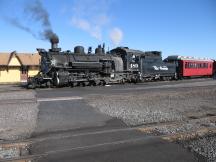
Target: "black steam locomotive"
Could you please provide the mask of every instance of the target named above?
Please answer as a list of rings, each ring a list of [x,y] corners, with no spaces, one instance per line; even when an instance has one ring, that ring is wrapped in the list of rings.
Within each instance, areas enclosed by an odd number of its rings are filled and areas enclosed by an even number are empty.
[[[43,86],[50,87],[71,86],[71,87],[79,85],[83,86],[92,85],[105,85],[111,83],[121,83],[130,82],[134,83],[141,82],[147,80],[154,80],[161,79],[165,80],[172,79],[176,79],[176,68],[174,64],[166,63],[162,62],[161,52],[156,51],[144,52],[136,50],[132,50],[126,47],[119,47],[112,50],[105,54],[105,47],[100,45],[95,49],[95,54],[90,47],[87,54],[82,46],[77,46],[74,48],[74,52],[68,51],[61,51],[61,48],[58,48],[59,40],[57,36],[53,36],[50,41],[52,45],[51,49],[47,51],[43,49],[37,49],[37,50],[41,56],[41,61],[40,72],[34,77],[28,79],[28,87],[31,88],[41,87]]]

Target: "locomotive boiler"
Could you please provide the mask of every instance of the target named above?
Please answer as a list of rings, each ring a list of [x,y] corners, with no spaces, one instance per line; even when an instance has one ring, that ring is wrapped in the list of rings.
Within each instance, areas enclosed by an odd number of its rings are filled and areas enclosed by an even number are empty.
[[[119,75],[115,75],[114,73],[120,74],[123,70],[123,63],[121,57],[105,54],[104,44],[103,46],[99,45],[95,50],[95,53],[93,53],[90,47],[87,54],[86,52],[85,54],[84,47],[80,46],[76,46],[74,49],[74,52],[69,51],[61,51],[61,48],[58,47],[59,40],[57,36],[53,36],[50,40],[51,44],[51,48],[48,52],[44,49],[37,49],[37,50],[41,56],[41,60],[40,71],[36,76],[28,79],[28,87],[31,88],[45,86],[49,87],[54,86],[58,87],[59,86],[72,86],[80,85],[84,86],[89,85],[103,85],[107,84],[111,81],[120,82],[123,78]]]

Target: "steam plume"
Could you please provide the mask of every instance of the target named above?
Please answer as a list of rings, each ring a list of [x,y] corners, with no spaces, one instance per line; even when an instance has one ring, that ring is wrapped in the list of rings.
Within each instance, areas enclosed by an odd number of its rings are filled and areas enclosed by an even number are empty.
[[[114,45],[118,45],[122,41],[123,37],[123,31],[118,27],[112,27],[112,18],[113,16],[109,13],[112,13],[112,6],[110,5],[114,5],[115,2],[112,0],[75,0],[73,4],[72,12],[73,11],[71,19],[71,25],[86,32],[91,36],[95,38],[100,41],[101,41],[106,33],[109,33],[109,37],[111,41]],[[68,11],[69,14],[72,8],[67,8],[69,9],[64,9],[64,13]]]
[[[110,38],[114,45],[119,45],[122,40],[123,36],[123,34],[122,30],[116,27],[112,29],[110,33]]]

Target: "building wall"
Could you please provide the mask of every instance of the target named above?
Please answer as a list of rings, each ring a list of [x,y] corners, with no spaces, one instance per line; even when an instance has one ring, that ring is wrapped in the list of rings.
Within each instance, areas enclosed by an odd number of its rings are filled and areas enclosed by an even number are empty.
[[[15,55],[13,55],[8,65],[9,66],[21,66],[21,65],[19,61]]]
[[[20,82],[20,67],[0,67],[0,83],[13,83]]]
[[[20,82],[20,69],[21,65],[19,61],[15,55],[13,55],[7,67],[1,67],[0,70],[0,83],[15,83]]]
[[[0,67],[0,84],[3,83],[16,83],[21,82],[21,71],[19,66],[15,67],[9,67],[11,66],[7,67],[6,66],[4,67]],[[39,73],[39,67],[29,67],[28,74],[28,76],[32,77]]]

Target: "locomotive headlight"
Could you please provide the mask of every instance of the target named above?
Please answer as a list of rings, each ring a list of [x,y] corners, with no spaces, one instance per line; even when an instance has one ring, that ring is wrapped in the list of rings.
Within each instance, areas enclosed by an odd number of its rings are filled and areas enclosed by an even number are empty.
[[[133,70],[133,68],[138,68],[138,64],[130,64],[130,66]]]

